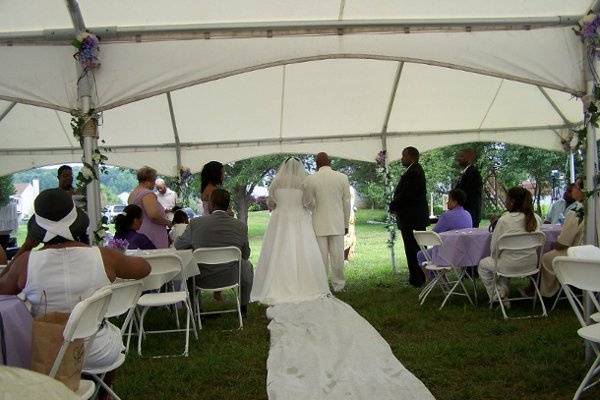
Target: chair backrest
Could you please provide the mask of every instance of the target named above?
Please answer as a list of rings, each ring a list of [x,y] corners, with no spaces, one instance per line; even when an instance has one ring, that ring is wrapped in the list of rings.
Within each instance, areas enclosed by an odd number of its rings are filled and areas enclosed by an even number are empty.
[[[543,247],[545,242],[545,235],[541,232],[527,232],[523,233],[504,234],[500,237],[497,243],[498,251],[512,251],[536,249]]]
[[[426,246],[437,246],[443,243],[440,236],[436,232],[430,231],[418,231],[414,230],[413,233],[416,241],[422,251]]]
[[[70,343],[76,339],[83,339],[95,335],[104,319],[112,293],[108,285],[98,290],[91,296],[79,302],[72,310],[63,331],[63,335],[64,341],[56,357],[52,367],[49,373],[49,377],[55,377],[58,371],[65,353]]]
[[[193,259],[195,263],[212,265],[223,264],[233,262],[237,262],[238,266],[238,279],[236,283],[241,283],[241,263],[242,257],[241,250],[234,246],[227,246],[224,247],[198,248],[193,251]]]
[[[137,301],[141,294],[144,286],[143,282],[140,280],[131,280],[122,282],[114,283],[109,286],[112,292],[112,296],[107,309],[106,318],[116,317],[126,313],[137,304]]]
[[[151,271],[149,275],[142,279],[144,286],[144,290],[159,290],[163,285],[172,280],[179,274],[183,275],[181,258],[175,254],[152,254],[148,255],[143,255],[144,259],[151,265]],[[183,281],[185,281],[186,277],[182,276]]]
[[[600,260],[589,260],[563,256],[559,256],[554,258],[552,265],[558,279],[581,325],[587,326],[584,315],[584,308],[583,304],[571,290],[571,286],[584,291],[588,295],[597,311],[600,311],[600,306],[594,293],[600,292]]]
[[[69,342],[78,339],[88,338],[96,333],[105,317],[107,308],[111,297],[112,292],[109,285],[98,290],[91,296],[81,301],[75,305],[65,326],[63,333],[64,339]]]

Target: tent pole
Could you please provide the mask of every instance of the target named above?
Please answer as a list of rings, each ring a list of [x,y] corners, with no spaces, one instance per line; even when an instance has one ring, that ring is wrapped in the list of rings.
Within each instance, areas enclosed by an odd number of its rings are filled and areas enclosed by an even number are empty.
[[[593,192],[595,187],[597,172],[596,128],[588,122],[587,127],[587,133],[585,161],[585,188],[586,192]],[[597,246],[596,217],[596,201],[598,196],[596,194],[587,198],[586,202],[585,225],[585,244]],[[585,68],[586,86],[587,92],[584,103],[585,108],[594,98],[594,88],[596,84],[593,73],[586,67]],[[585,319],[588,324],[591,322],[592,304],[589,296],[585,296],[584,313]],[[598,61],[595,57],[593,60],[588,60],[589,54],[586,50],[584,54],[584,66],[590,66],[591,68],[598,69]],[[591,362],[594,355],[590,342],[586,341],[585,345],[586,361]]]
[[[98,138],[97,123],[95,119],[90,117],[90,111],[93,109],[92,98],[93,81],[90,72],[85,72],[79,63],[77,63],[77,70],[78,76],[77,87],[79,103],[79,111],[85,118],[89,118],[85,123],[82,134],[83,138],[83,162],[94,167],[95,175],[86,187],[87,212],[90,222],[88,233],[89,232],[90,243],[95,244],[95,237],[94,233],[97,229],[101,217],[100,210],[100,189],[99,180],[94,177],[99,177],[98,168],[93,158],[94,153],[98,148]],[[86,26],[77,1],[75,0],[65,0],[75,31],[76,36],[86,30]]]
[[[7,116],[17,103],[16,102],[12,102],[0,115],[0,122]]]
[[[569,155],[569,168],[570,176],[569,174],[570,179],[570,183],[575,183],[576,178],[575,161],[575,155],[573,151],[574,150],[570,150]]]
[[[384,121],[381,132],[382,149],[386,155],[384,159],[384,192],[387,194],[390,183],[388,174],[389,166],[389,158],[387,144],[387,132],[389,121],[393,107],[396,93],[403,68],[405,62],[399,62],[397,68],[394,78]],[[394,242],[395,232],[389,230],[390,252],[392,270],[395,274],[397,271]],[[389,205],[387,203],[385,207],[388,228],[393,221],[388,209]]]

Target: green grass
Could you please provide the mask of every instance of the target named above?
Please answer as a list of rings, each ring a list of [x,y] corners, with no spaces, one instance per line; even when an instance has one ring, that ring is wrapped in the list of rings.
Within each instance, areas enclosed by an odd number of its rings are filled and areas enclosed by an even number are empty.
[[[438,400],[491,399],[503,400],[522,399],[551,400],[571,398],[587,369],[584,363],[583,346],[576,333],[578,325],[567,302],[563,302],[549,318],[503,321],[499,311],[487,309],[483,288],[479,287],[479,306],[474,308],[458,297],[453,300],[440,312],[437,308],[443,298],[434,292],[422,308],[417,303],[417,290],[407,286],[406,266],[401,241],[397,245],[398,263],[402,271],[397,275],[391,272],[385,229],[382,225],[370,225],[365,222],[382,215],[382,211],[360,210],[357,216],[358,247],[356,257],[347,267],[348,289],[340,297],[371,323],[388,342],[397,358],[427,386]],[[232,315],[206,321],[198,341],[192,339],[189,358],[139,359],[134,351],[129,354],[126,363],[119,369],[115,389],[125,399],[266,399],[266,363],[269,346],[269,338],[264,307],[252,304],[249,308],[249,316],[242,331],[235,330],[236,323]],[[143,350],[149,354],[182,351],[183,335],[151,335]],[[250,213],[249,228],[253,262],[258,259],[260,244],[269,216],[264,212]],[[172,317],[164,310],[149,313],[149,326],[174,326]],[[600,389],[585,395],[584,399],[599,398]],[[530,310],[524,304],[511,312],[522,313]]]

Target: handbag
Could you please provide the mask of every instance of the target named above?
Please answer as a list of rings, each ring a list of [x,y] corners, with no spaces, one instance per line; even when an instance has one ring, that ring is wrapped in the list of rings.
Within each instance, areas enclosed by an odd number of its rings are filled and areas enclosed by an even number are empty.
[[[32,328],[31,369],[42,374],[49,375],[58,353],[64,341],[63,332],[69,317],[68,313],[51,312],[34,318]],[[69,344],[61,363],[55,378],[63,383],[73,391],[77,391],[79,387],[81,372],[85,355],[84,344],[82,339],[77,339]]]

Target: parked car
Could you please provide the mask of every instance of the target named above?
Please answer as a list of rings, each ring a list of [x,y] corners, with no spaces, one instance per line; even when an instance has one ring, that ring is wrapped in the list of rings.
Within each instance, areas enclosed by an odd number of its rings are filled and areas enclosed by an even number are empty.
[[[126,205],[110,205],[106,207],[106,211],[104,215],[107,219],[108,222],[114,222],[114,218],[119,214],[122,213]]]

